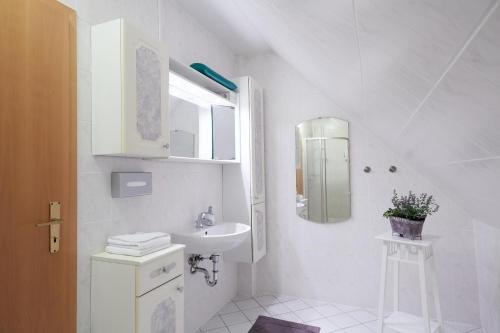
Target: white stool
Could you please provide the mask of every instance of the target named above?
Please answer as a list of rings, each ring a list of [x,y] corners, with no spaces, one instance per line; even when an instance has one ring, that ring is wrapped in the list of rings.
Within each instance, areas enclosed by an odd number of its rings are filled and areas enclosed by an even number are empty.
[[[440,306],[439,295],[435,270],[432,245],[438,238],[434,236],[426,236],[424,240],[411,240],[399,237],[395,237],[389,232],[375,237],[383,242],[382,262],[380,288],[378,315],[378,333],[383,333],[385,326],[398,332],[409,333],[428,333],[439,332],[444,333]],[[417,265],[419,274],[422,317],[417,316],[399,311],[399,263],[405,263]],[[387,282],[387,268],[388,260],[393,261],[394,265],[394,312],[384,319],[385,290]],[[427,261],[429,262],[430,284],[434,298],[435,309],[437,317],[437,321],[430,319],[427,296],[427,284],[425,270]]]

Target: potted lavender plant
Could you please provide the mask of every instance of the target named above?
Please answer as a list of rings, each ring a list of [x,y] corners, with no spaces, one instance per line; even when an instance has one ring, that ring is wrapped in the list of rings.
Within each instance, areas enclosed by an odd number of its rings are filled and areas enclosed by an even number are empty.
[[[411,191],[409,191],[408,195],[398,195],[395,189],[394,191],[392,201],[394,207],[387,210],[387,211],[382,215],[390,220],[393,235],[398,235],[402,237],[414,240],[417,239],[422,239],[421,233],[426,217],[438,211],[439,207],[435,202],[433,196],[423,193],[418,196]]]

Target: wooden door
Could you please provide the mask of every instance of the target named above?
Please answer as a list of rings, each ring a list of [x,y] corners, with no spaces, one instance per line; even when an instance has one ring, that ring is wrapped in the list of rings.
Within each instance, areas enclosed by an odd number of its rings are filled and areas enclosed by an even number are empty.
[[[55,0],[0,0],[0,266],[0,333],[70,333],[76,331],[76,40],[75,13]],[[61,224],[60,252],[49,254],[49,228],[35,225],[49,220],[49,205],[50,201],[59,201],[61,205]]]

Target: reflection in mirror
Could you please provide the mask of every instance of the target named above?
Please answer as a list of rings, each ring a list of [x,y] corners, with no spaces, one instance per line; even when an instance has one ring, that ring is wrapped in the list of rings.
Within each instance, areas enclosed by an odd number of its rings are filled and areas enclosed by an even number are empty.
[[[212,126],[211,111],[210,107],[200,106],[185,100],[170,95],[169,104],[170,102],[170,135],[171,155],[182,157],[212,159]]]
[[[212,105],[212,119],[213,141],[213,158],[217,160],[233,160],[236,158],[235,154],[236,150],[235,141],[235,121],[236,123],[234,107],[220,106]]]
[[[170,96],[169,100],[170,124],[170,156],[202,159],[207,160],[236,160],[236,120],[235,107],[221,97],[214,94],[170,72]]]
[[[302,122],[296,126],[296,209],[299,216],[307,220],[320,223],[339,222],[349,218],[351,209],[350,194],[349,142],[348,122],[334,118],[320,118]]]

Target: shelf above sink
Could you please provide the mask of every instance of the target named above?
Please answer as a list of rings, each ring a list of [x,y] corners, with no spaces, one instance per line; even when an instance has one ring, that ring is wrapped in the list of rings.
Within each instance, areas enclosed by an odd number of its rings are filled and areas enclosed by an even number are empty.
[[[181,76],[185,79],[206,89],[211,92],[221,96],[232,103],[236,103],[236,92],[232,91],[197,71],[189,66],[178,61],[172,58],[169,58],[169,70]]]

